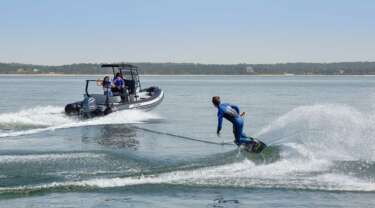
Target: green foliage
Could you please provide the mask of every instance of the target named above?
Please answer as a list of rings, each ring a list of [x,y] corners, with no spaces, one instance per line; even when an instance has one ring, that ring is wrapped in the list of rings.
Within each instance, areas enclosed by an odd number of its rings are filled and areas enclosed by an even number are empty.
[[[207,74],[215,75],[219,74],[226,75],[240,75],[249,74],[247,75],[257,74],[270,75],[275,74],[318,75],[335,75],[339,74],[356,75],[375,75],[375,62],[340,62],[338,63],[291,63],[269,64],[238,64],[230,65],[208,64],[182,63],[131,63],[138,66],[142,74],[167,74],[171,75],[188,74]],[[61,74],[106,74],[111,73],[111,69],[104,69],[100,68],[100,64],[90,63],[85,63],[57,66],[35,65],[12,63],[0,63],[0,74],[46,74],[50,73]]]

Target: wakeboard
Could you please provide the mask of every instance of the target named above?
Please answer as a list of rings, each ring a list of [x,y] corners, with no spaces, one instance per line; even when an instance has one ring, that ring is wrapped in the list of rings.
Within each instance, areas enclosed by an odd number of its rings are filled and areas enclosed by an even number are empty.
[[[255,138],[249,137],[253,142],[252,143],[244,144],[240,145],[244,147],[242,148],[248,152],[253,153],[260,153],[268,146],[265,143]]]

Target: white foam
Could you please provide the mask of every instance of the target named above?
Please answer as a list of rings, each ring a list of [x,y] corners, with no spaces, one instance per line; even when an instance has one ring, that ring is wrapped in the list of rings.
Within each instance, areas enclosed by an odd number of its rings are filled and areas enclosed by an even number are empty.
[[[3,121],[3,123],[13,123],[21,125],[25,124],[33,124],[37,126],[43,125],[48,127],[30,129],[28,130],[15,131],[11,132],[0,133],[0,138],[5,137],[10,137],[34,134],[46,131],[53,131],[58,129],[73,128],[73,127],[90,126],[98,125],[115,124],[140,123],[152,119],[156,119],[160,118],[158,115],[148,112],[137,110],[125,110],[113,113],[109,115],[102,117],[95,118],[88,120],[81,121],[64,115],[62,110],[62,108],[48,106],[44,108],[40,107],[28,110],[22,111],[16,113],[0,114],[0,121]]]
[[[41,154],[21,155],[0,155],[0,163],[8,163],[21,162],[28,163],[26,162],[40,161],[44,161],[67,160],[85,158],[100,158],[104,156],[103,154],[83,153],[57,153],[55,154]]]
[[[103,188],[122,187],[149,184],[164,184],[201,185],[245,187],[272,188],[290,188],[295,189],[318,190],[341,191],[375,191],[375,183],[371,181],[361,180],[360,179],[344,175],[327,173],[323,174],[312,174],[310,172],[326,170],[331,164],[324,161],[315,161],[311,163],[306,163],[306,161],[291,161],[283,160],[272,164],[262,165],[256,165],[250,161],[245,160],[237,163],[212,167],[201,168],[193,170],[177,171],[148,176],[104,178],[97,178],[80,181],[73,181],[44,184],[36,186],[4,187],[0,189],[0,191],[33,190],[75,186],[80,187],[96,187]]]
[[[316,181],[322,184],[326,184],[326,185],[323,190],[334,190],[353,191],[375,191],[375,181],[371,181],[367,180],[359,179],[355,177],[350,176],[341,174],[335,174],[330,173],[326,174],[320,175],[315,178]]]
[[[231,164],[213,167],[200,168],[195,170],[179,171],[170,172],[157,175],[136,177],[122,178],[98,179],[93,179],[79,182],[69,185],[88,186],[95,186],[103,188],[124,186],[144,184],[172,183],[185,184],[187,181],[191,183],[205,183],[206,180],[219,179],[215,185],[231,185],[224,182],[225,180],[236,181],[238,184],[246,180],[244,179],[277,179],[275,178],[283,179],[287,178],[296,173],[308,172],[321,170],[329,167],[329,164],[323,161],[316,161],[307,165],[305,161],[288,161],[284,160],[273,164],[263,165],[256,165],[252,162],[248,160],[243,161]]]
[[[27,127],[38,126],[36,127],[45,126],[45,127],[59,125],[72,121],[68,117],[64,116],[62,107],[50,106],[46,106],[42,107],[40,106],[34,108],[22,110],[18,112],[0,114],[0,125],[5,126],[13,127],[22,126],[29,126]]]
[[[282,139],[276,142],[282,144],[289,143],[300,144],[294,146],[299,152],[303,151],[317,158],[323,158],[329,160],[375,160],[375,145],[372,140],[375,136],[375,122],[374,115],[363,113],[352,107],[346,105],[332,104],[323,105],[301,106],[294,109],[279,118],[261,130],[257,136],[263,138],[271,138],[282,137]]]

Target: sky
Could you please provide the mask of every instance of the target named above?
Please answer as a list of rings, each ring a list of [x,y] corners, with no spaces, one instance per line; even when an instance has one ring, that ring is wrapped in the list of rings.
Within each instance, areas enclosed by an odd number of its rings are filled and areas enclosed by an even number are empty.
[[[32,64],[55,65],[78,63],[141,62],[174,62],[216,64],[236,64],[240,63],[259,64],[294,62],[328,62],[375,61],[375,1],[371,0],[224,0],[105,0],[0,0],[0,62],[12,62]]]

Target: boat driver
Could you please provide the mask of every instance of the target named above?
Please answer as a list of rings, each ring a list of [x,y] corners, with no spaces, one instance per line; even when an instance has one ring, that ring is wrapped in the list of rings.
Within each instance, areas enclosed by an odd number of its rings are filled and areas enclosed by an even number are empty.
[[[125,86],[125,82],[120,72],[117,72],[113,80],[113,85],[114,85],[112,89],[113,92],[118,92],[121,96],[124,92]]]
[[[128,98],[129,94],[125,84],[125,80],[124,80],[122,75],[119,71],[114,78],[113,81],[113,85],[112,92],[116,93],[114,94],[116,95],[120,95],[121,97],[122,102],[126,102],[130,99]]]

